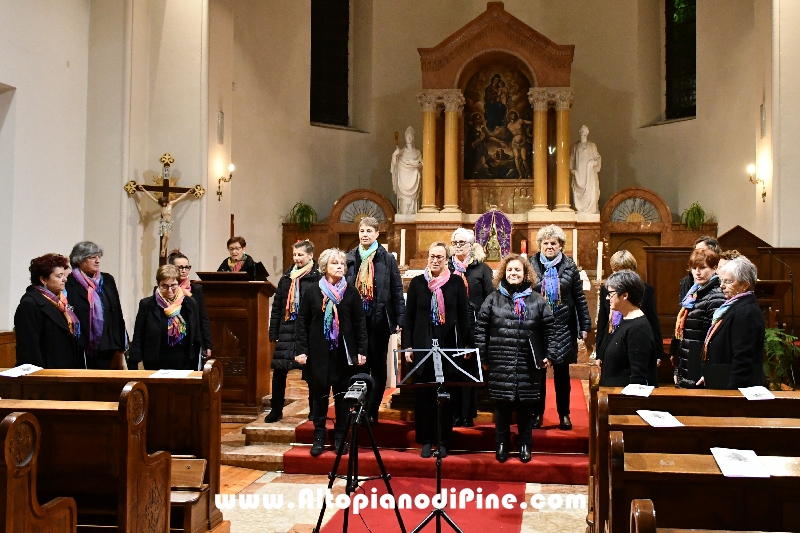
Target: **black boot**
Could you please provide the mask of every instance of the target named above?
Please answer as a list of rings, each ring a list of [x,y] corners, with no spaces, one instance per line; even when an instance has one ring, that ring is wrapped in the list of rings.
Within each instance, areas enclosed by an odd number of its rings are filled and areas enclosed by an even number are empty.
[[[310,450],[310,455],[314,457],[321,455],[324,449],[324,437],[315,437],[314,442]]]
[[[569,415],[564,415],[560,417],[560,423],[559,428],[563,430],[571,430],[573,426],[572,425]]]
[[[531,446],[528,444],[520,444],[519,458],[522,463],[528,463],[531,459]]]
[[[274,423],[281,420],[283,415],[283,411],[284,401],[277,401],[272,404],[270,413],[265,417],[264,422],[267,423]]]
[[[532,428],[535,429],[541,428],[543,419],[543,415],[539,414],[534,414],[532,420]]]
[[[505,463],[508,457],[509,443],[501,442],[497,444],[496,456],[496,460],[501,463]]]

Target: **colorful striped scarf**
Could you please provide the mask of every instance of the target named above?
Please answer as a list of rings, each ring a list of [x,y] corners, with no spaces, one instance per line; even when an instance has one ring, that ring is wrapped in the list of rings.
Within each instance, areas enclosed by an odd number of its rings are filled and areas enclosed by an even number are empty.
[[[378,247],[378,243],[376,239],[366,250],[361,246],[357,246],[361,261],[356,280],[356,287],[362,298],[363,306],[365,311],[369,311],[374,295],[374,269],[373,260]]]
[[[547,260],[543,253],[539,253],[539,260],[545,270],[541,285],[541,293],[547,302],[551,309],[562,303],[559,277],[557,267],[564,256],[560,251],[555,258],[551,260]]]
[[[473,263],[475,259],[471,251],[463,263],[454,255],[451,257],[454,268],[455,273],[461,277],[464,283],[467,293],[467,298],[469,298],[469,288],[468,281],[466,277],[466,272],[469,265]]]
[[[80,338],[80,322],[73,310],[73,307],[68,303],[65,291],[63,291],[57,296],[52,292],[43,286],[36,286],[35,288],[52,304],[62,313],[63,313],[67,321],[70,333],[76,338]]]
[[[155,294],[156,301],[168,318],[168,329],[167,333],[169,346],[175,346],[181,343],[187,332],[187,326],[185,321],[181,314],[182,303],[185,297],[183,290],[179,286],[176,292],[176,296],[169,302],[162,296],[160,291],[156,287]]]
[[[191,284],[190,280],[187,278],[179,282],[180,287],[182,290],[185,296],[192,297]]]
[[[451,274],[448,268],[444,268],[438,277],[433,277],[430,272],[430,268],[427,266],[424,272],[424,277],[432,294],[431,297],[431,320],[434,325],[441,325],[445,323],[445,304],[443,294],[441,288],[450,278]]]
[[[241,261],[236,261],[229,257],[227,261],[229,267],[231,271],[235,272],[239,272],[242,268],[247,257],[247,254],[243,254]]]
[[[285,321],[292,321],[296,320],[299,311],[300,303],[300,279],[313,269],[314,262],[310,260],[302,268],[295,265],[289,275],[291,280],[291,283],[288,291],[286,308],[284,318]]]
[[[103,278],[99,271],[91,278],[78,268],[72,270],[72,275],[87,292],[87,298],[89,305],[89,322],[88,326],[89,332],[87,351],[91,356],[99,347],[101,340],[104,327],[104,311],[101,296],[100,296],[103,291]]]
[[[676,320],[675,333],[675,338],[678,340],[682,340],[686,321],[689,311],[694,308],[699,290],[719,276],[713,275],[706,284],[701,285],[698,283],[694,283],[687,293],[681,303],[681,308]]]
[[[743,297],[753,294],[753,291],[746,291],[733,296],[727,300],[717,309],[714,312],[711,325],[704,341],[703,354],[703,360],[705,363],[707,349],[709,342],[719,326],[720,326],[725,315],[734,302]]]
[[[521,292],[515,292],[512,296],[506,288],[504,283],[500,283],[499,288],[501,294],[512,299],[514,303],[514,311],[520,322],[522,322],[526,316],[526,311],[525,298],[532,294],[532,288],[529,286]]]
[[[345,277],[342,277],[336,285],[331,284],[324,275],[319,281],[319,286],[323,295],[322,309],[324,313],[323,323],[324,327],[323,331],[325,336],[328,340],[331,349],[338,347],[338,342],[340,333],[338,311],[338,306],[342,301],[347,285]]]

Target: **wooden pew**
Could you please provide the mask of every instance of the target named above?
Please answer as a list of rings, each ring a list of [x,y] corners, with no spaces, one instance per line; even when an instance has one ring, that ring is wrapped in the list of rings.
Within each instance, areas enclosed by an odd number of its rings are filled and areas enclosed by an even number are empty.
[[[683,529],[661,528],[656,528],[656,516],[655,509],[651,500],[643,499],[637,499],[632,502],[631,508],[630,533],[762,533],[764,532],[748,531],[714,530]]]
[[[649,429],[669,437],[660,440],[662,448],[650,446],[649,450],[677,453],[708,453],[708,443],[715,442],[714,446],[747,448],[744,443],[752,443],[757,453],[775,454],[794,453],[786,449],[783,442],[767,442],[753,434],[752,428],[762,426],[781,426],[780,432],[797,435],[797,421],[774,422],[770,419],[800,417],[800,392],[775,392],[777,400],[761,401],[748,401],[739,391],[697,390],[658,388],[647,398],[621,395],[622,388],[593,388],[590,381],[590,466],[593,470],[590,480],[590,502],[587,523],[593,532],[601,532],[608,515],[608,464],[600,458],[608,456],[608,436],[611,429],[624,430],[623,426],[609,428],[609,422],[624,424],[631,421],[632,425],[629,429],[638,431],[631,438],[631,451],[644,451]],[[685,423],[690,423],[695,431],[701,431],[705,434],[693,437],[681,428],[649,428],[635,412],[639,409],[668,411]],[[737,426],[712,437],[726,422],[694,419],[682,419],[683,415],[694,417],[738,417]],[[767,420],[748,422],[742,418],[758,418]],[[613,418],[624,415],[629,418]]]
[[[38,463],[37,493],[43,497],[68,496],[74,498],[78,511],[78,523],[81,531],[169,532],[170,470],[171,457],[168,452],[147,453],[145,441],[146,437],[148,400],[147,388],[142,383],[130,382],[124,386],[117,402],[59,401],[0,399],[0,417],[19,411],[29,412],[38,419],[41,429],[41,452]]]
[[[37,461],[41,443],[41,436],[39,424],[36,418],[29,413],[13,412],[5,417],[0,424],[0,439],[4,444],[4,462],[0,463],[0,524],[2,533],[28,533],[35,532],[64,533],[75,533],[77,529],[77,510],[75,502],[72,498],[58,497],[40,506],[36,492]]]
[[[650,499],[660,511],[659,523],[674,528],[686,528],[781,531],[800,531],[800,462],[799,457],[760,456],[761,461],[770,474],[770,478],[727,478],[722,475],[712,455],[643,453],[625,453],[622,432],[611,432],[609,458],[611,474],[610,483],[611,503],[608,528],[609,533],[621,533],[629,531],[631,506],[634,499]]]
[[[122,386],[130,380],[136,380],[146,385],[149,395],[147,446],[149,453],[164,449],[173,455],[190,456],[207,461],[204,479],[205,487],[200,491],[176,491],[172,493],[171,527],[186,533],[213,530],[223,523],[223,515],[216,505],[214,495],[220,493],[222,365],[213,359],[206,362],[202,372],[193,372],[188,378],[152,378],[153,371],[44,370],[29,375],[15,378],[0,376],[0,397],[7,398],[83,401],[116,401]]]

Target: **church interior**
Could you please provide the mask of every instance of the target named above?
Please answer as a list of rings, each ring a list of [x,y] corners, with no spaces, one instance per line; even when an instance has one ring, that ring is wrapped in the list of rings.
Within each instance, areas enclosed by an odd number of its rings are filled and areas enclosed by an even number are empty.
[[[16,314],[32,278],[31,259],[52,253],[68,256],[76,242],[98,243],[103,272],[112,273],[130,341],[142,300],[153,294],[171,250],[179,250],[191,264],[191,281],[202,287],[210,321],[209,357],[190,373],[158,376],[128,356],[125,370],[45,370],[0,374],[0,438],[6,441],[3,531],[141,531],[228,532],[407,531],[424,519],[430,509],[403,509],[404,528],[385,506],[360,513],[293,503],[321,499],[337,453],[308,454],[316,437],[306,371],[290,370],[278,421],[263,422],[276,405],[272,389],[276,290],[292,270],[298,241],[313,241],[315,261],[326,249],[360,250],[362,221],[377,220],[378,241],[391,257],[407,295],[414,279],[429,275],[431,244],[450,243],[458,227],[472,230],[495,271],[509,254],[545,257],[536,238],[552,224],[563,230],[562,253],[575,266],[592,325],[567,370],[571,424],[564,425],[555,368],[544,372],[548,398],[533,432],[533,459],[519,461],[516,437],[507,463],[495,462],[495,407],[485,391],[478,391],[474,426],[453,428],[452,449],[441,461],[444,490],[452,488],[452,518],[466,531],[574,532],[707,530],[798,531],[800,395],[793,390],[797,359],[769,378],[771,402],[750,402],[741,391],[676,389],[670,357],[659,358],[658,387],[646,399],[600,383],[598,317],[617,252],[630,251],[638,277],[654,290],[658,350],[671,351],[685,292],[678,291],[696,244],[708,236],[722,250],[739,250],[757,269],[756,296],[768,340],[778,334],[796,359],[795,317],[800,310],[792,269],[800,266],[800,210],[788,204],[800,196],[800,31],[800,2],[793,0],[182,0],[0,0],[0,267],[0,368],[20,365]],[[411,367],[395,349],[405,342],[390,320],[387,385],[374,426],[375,454],[364,430],[355,453],[343,456],[339,474],[361,458],[361,476],[373,477],[354,490],[342,479],[331,480],[333,496],[384,497],[383,465],[397,494],[435,494],[436,459],[422,459],[415,436],[414,391],[397,384]],[[728,480],[711,449],[754,450],[768,474]],[[516,505],[457,508],[455,497],[464,494],[512,494]],[[637,414],[643,409],[674,414],[680,427],[652,427]],[[232,243],[257,264],[248,279],[233,256]],[[331,400],[326,437],[333,446],[335,409]],[[81,459],[90,445],[105,457]],[[229,262],[233,277],[213,277]],[[292,506],[273,506],[278,496]]]

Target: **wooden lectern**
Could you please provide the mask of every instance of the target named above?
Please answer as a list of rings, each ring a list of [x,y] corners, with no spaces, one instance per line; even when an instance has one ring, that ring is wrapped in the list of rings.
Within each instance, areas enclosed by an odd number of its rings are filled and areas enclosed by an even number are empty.
[[[257,415],[260,410],[262,397],[270,393],[270,370],[272,355],[272,345],[269,340],[270,297],[276,292],[275,286],[268,281],[200,281],[210,321],[213,341],[212,356],[223,364],[222,414],[236,414]]]

